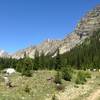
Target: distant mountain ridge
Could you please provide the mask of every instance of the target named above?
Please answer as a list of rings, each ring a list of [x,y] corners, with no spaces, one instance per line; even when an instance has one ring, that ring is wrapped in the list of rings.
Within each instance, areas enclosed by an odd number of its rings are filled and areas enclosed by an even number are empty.
[[[10,55],[5,51],[4,50],[0,50],[0,57],[10,57]]]
[[[74,31],[64,38],[65,39],[59,40],[49,40],[49,39],[40,44],[36,46],[31,46],[27,48],[14,53],[15,54],[9,55],[13,58],[20,59],[18,58],[23,58],[25,53],[26,53],[26,55],[32,58],[34,58],[35,53],[36,49],[39,53],[40,55],[42,51],[45,55],[49,54],[53,54],[55,55],[57,49],[59,48],[60,52],[60,54],[62,54],[66,52],[71,50],[73,48],[78,44],[80,44],[88,37],[92,35],[94,31],[99,29],[100,27],[100,5],[99,5],[97,6],[92,10],[90,11],[83,17],[82,18],[78,24],[77,25],[75,29],[75,31]],[[0,56],[2,56],[2,52],[1,54]]]

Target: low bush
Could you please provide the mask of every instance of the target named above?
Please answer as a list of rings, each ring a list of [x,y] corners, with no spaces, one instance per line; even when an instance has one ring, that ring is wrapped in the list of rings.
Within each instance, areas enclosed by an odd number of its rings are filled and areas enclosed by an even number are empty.
[[[24,90],[26,93],[30,93],[30,89],[28,85],[27,84]]]
[[[67,81],[71,81],[72,77],[73,70],[72,69],[69,65],[69,67],[67,66],[68,67],[63,67],[61,71],[62,71],[62,79],[66,80]]]
[[[81,71],[79,71],[77,75],[76,79],[75,83],[76,81],[76,84],[84,84],[87,80],[87,78],[91,78],[91,74],[87,72]]]
[[[23,75],[21,76],[32,77],[32,74],[31,69],[30,71],[27,67],[26,70],[25,67],[21,74]]]
[[[59,71],[57,71],[57,75],[56,73],[54,81],[56,84],[61,84],[62,83],[61,80],[61,75]]]
[[[87,72],[85,72],[86,79],[87,78],[91,78],[91,73]]]
[[[52,99],[53,100],[58,100],[55,94],[54,96],[53,94]]]
[[[79,88],[79,86],[78,85],[74,85],[75,88]]]
[[[62,84],[57,84],[56,86],[56,90],[59,91],[64,91],[65,90],[65,86]]]

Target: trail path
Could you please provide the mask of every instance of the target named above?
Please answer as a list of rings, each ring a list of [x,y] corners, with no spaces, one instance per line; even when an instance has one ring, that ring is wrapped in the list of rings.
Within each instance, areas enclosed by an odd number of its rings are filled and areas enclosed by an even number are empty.
[[[91,93],[89,97],[88,96],[86,100],[99,100],[100,96],[100,88],[98,89],[92,93]]]

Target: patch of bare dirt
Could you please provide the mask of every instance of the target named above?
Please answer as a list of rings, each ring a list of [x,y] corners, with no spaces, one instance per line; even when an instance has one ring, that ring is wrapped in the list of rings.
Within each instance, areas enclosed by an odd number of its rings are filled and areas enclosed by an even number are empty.
[[[86,100],[98,100],[100,97],[100,89],[97,89],[97,90],[90,94],[89,98],[88,96]]]

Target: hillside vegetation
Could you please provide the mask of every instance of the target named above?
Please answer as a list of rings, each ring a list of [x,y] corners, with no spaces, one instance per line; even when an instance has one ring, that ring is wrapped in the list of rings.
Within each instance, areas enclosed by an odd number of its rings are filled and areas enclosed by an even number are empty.
[[[19,72],[23,73],[24,75],[24,71],[32,70],[45,69],[51,69],[49,70],[53,69],[57,70],[63,68],[61,67],[66,67],[70,66],[77,69],[85,69],[89,68],[92,69],[94,68],[99,69],[100,67],[100,30],[96,31],[94,31],[93,35],[87,38],[86,39],[83,43],[78,45],[70,51],[62,55],[59,54],[59,49],[55,52],[57,52],[57,56],[53,58],[51,54],[49,56],[49,54],[45,56],[43,52],[39,57],[39,53],[36,49],[35,56],[35,58],[33,59],[29,58],[25,53],[24,56],[25,54],[25,58],[17,60],[18,59],[6,58],[0,58],[0,68],[1,70],[5,68],[13,67],[14,68]]]
[[[100,30],[96,31],[94,31],[93,35],[85,39],[85,40],[82,44],[78,45],[69,52],[66,53],[62,55],[62,58],[67,61],[64,62],[68,65],[70,65],[78,69],[88,69],[86,68],[94,69],[92,68],[100,69]]]
[[[12,85],[14,87],[9,88],[8,89],[6,85],[5,85],[3,80],[1,76],[0,82],[1,80],[0,85],[0,100],[46,100],[44,99],[49,97],[47,96],[51,97],[50,96],[55,93],[55,84],[52,82],[46,80],[50,77],[53,77],[55,73],[55,71],[48,71],[44,70],[46,71],[41,71],[33,72],[32,77],[27,77],[23,76],[19,73],[14,74],[8,77],[11,79]]]
[[[0,100],[52,100],[52,97],[55,95],[58,100],[85,100],[83,99],[88,98],[90,94],[98,89],[99,89],[100,85],[100,73],[98,72],[91,72],[91,78],[86,80],[88,81],[83,84],[85,85],[80,84],[76,84],[75,81],[75,80],[77,76],[78,71],[76,71],[75,70],[74,75],[71,81],[66,81],[62,79],[61,80],[64,87],[64,89],[58,90],[57,88],[57,84],[52,80],[47,80],[52,77],[54,80],[56,73],[56,71],[52,71],[44,70],[41,71],[37,71],[33,72],[32,77],[29,77],[23,76],[19,73],[14,74],[8,77],[11,79],[11,80],[13,87],[9,88],[6,87],[3,80],[2,81],[2,76],[0,79]]]
[[[98,71],[99,71],[100,67],[100,30],[96,31],[82,43],[78,45],[69,52],[66,53],[62,55],[59,54],[59,47],[56,52],[57,53],[55,57],[53,58],[51,54],[45,56],[43,52],[40,56],[38,51],[36,49],[35,54],[35,58],[33,59],[29,58],[26,54],[25,52],[24,56],[26,56],[22,59],[2,58],[0,58],[0,67],[1,73],[0,84],[0,100],[47,100],[51,100],[57,98],[59,99],[57,100],[66,100],[66,98],[69,100],[88,100],[89,95],[91,95],[91,93],[96,91],[100,86],[100,72],[96,72],[87,71],[87,69],[89,69],[93,70],[94,68]],[[12,86],[12,87],[7,88],[7,87],[4,83],[3,79],[4,75],[2,72],[5,68],[11,68],[9,67],[16,69],[17,73],[8,77],[10,78]]]

